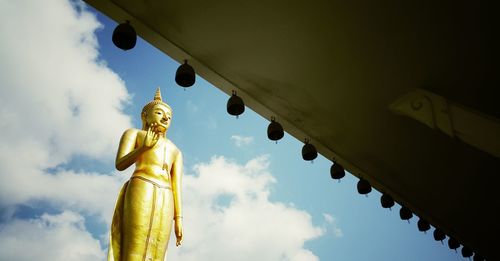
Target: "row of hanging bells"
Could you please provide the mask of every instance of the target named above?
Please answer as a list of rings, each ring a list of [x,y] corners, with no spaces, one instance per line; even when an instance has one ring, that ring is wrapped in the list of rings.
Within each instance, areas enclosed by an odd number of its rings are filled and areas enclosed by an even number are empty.
[[[333,165],[331,166],[330,173],[333,180],[338,180],[345,176],[345,171],[343,167],[339,164],[334,161]],[[362,178],[360,178],[357,184],[357,189],[359,194],[366,195],[372,191],[372,187],[368,181]],[[466,246],[462,246],[461,253],[463,257],[468,258],[474,257],[473,258],[474,261],[482,261],[485,259],[477,253],[474,253],[470,248]],[[380,199],[381,207],[391,209],[395,204],[394,200],[388,193],[383,193]],[[410,222],[410,219],[413,218],[413,214],[411,210],[405,206],[401,206],[399,213],[401,219]],[[429,222],[422,218],[420,218],[417,223],[418,230],[425,233],[431,229],[431,226]],[[433,233],[434,240],[443,242],[446,238],[446,234],[440,229],[436,228]],[[458,240],[453,237],[449,237],[448,242],[448,247],[453,250],[457,251],[461,244]]]
[[[473,261],[481,261],[485,259],[477,253],[473,254],[475,253],[470,248],[466,246],[462,246],[461,253],[463,257],[468,258],[473,257]],[[371,186],[368,181],[365,180],[361,177],[357,184],[358,194],[366,194],[371,192]],[[381,204],[383,208],[387,208],[391,209],[395,204],[394,200],[388,193],[383,193],[380,199]],[[399,211],[400,219],[409,221],[412,217],[413,219],[413,214],[409,208],[402,206]],[[431,229],[431,226],[429,222],[422,218],[420,218],[417,223],[418,230],[425,233]],[[444,241],[446,238],[446,234],[440,229],[436,228],[433,233],[433,236],[436,241]],[[458,240],[453,237],[449,237],[448,242],[448,247],[453,250],[457,251],[457,250],[461,245]],[[332,170],[335,166],[339,165],[334,163],[332,166]],[[332,178],[335,179],[333,175],[332,174]],[[331,174],[333,172],[331,169]]]
[[[112,40],[115,45],[119,48],[126,51],[134,48],[137,41],[137,33],[128,20],[126,22],[118,25],[113,31]],[[178,67],[175,77],[175,82],[180,86],[185,88],[193,86],[195,82],[195,72],[193,67],[188,64],[187,60],[184,60],[184,63]],[[242,99],[237,95],[236,91],[233,90],[226,107],[229,114],[238,117],[245,112],[245,105]],[[282,126],[272,117],[271,122],[268,127],[267,134],[269,139],[276,142],[284,137],[284,131]],[[302,149],[302,156],[304,160],[311,161],[315,159],[318,154],[316,148],[306,140],[305,144]]]

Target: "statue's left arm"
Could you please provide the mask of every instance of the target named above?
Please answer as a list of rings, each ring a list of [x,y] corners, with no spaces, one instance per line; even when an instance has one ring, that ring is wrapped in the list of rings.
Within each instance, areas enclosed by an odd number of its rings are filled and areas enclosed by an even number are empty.
[[[177,240],[176,245],[179,246],[182,241],[182,200],[182,194],[181,190],[183,170],[183,159],[181,151],[177,151],[174,162],[172,168],[172,185],[174,204],[174,210],[175,232]]]

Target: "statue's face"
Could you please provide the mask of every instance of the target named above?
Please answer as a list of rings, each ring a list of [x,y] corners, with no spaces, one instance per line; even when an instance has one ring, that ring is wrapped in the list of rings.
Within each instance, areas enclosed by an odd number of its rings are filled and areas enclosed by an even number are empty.
[[[147,126],[149,126],[154,123],[156,124],[156,128],[155,130],[160,132],[164,132],[169,128],[171,120],[172,114],[170,110],[170,109],[163,105],[159,104],[153,106],[150,110],[148,110],[145,118]]]

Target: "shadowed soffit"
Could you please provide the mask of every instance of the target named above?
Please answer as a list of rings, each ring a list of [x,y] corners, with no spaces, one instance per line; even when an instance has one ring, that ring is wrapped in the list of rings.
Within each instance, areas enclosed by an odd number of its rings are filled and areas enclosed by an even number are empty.
[[[497,190],[500,147],[500,107],[494,101],[493,87],[498,85],[498,77],[493,75],[490,63],[487,33],[491,32],[482,19],[479,1],[308,1],[155,1],[111,1],[85,0],[91,5],[119,23],[129,20],[141,37],[177,61],[187,59],[199,75],[229,95],[234,89],[249,107],[267,119],[275,115],[287,132],[300,140],[309,139],[325,157],[336,160],[354,175],[364,177],[379,191],[391,194],[395,200],[487,258],[499,258],[494,248],[500,228],[493,211],[500,206]]]

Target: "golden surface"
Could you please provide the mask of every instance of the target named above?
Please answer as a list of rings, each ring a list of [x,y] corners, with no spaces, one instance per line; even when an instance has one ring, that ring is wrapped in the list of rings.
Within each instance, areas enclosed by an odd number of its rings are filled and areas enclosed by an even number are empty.
[[[125,131],[120,141],[116,159],[116,169],[124,170],[134,163],[136,167],[131,179],[124,184],[119,194],[111,226],[110,241],[108,260],[120,261],[125,260],[164,260],[169,239],[173,219],[175,223],[176,246],[180,245],[182,241],[182,218],[181,185],[183,163],[181,151],[165,136],[170,125],[172,113],[171,109],[167,104],[162,102],[159,87],[153,100],[146,105],[141,114],[143,129],[130,129]]]

